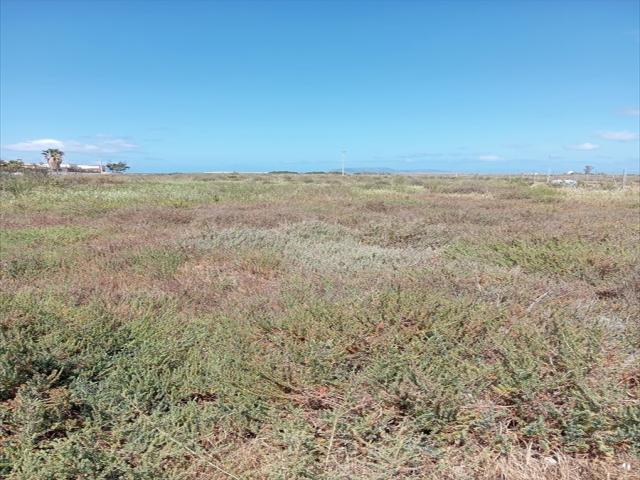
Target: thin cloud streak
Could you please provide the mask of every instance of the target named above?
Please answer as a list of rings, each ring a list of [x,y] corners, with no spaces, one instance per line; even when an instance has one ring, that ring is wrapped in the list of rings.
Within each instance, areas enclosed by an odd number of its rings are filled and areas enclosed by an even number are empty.
[[[622,110],[621,114],[627,116],[636,116],[634,117],[640,116],[640,108],[627,108],[623,110]]]
[[[607,140],[620,141],[633,141],[639,138],[639,134],[626,130],[621,131],[604,131],[599,133],[600,137]]]
[[[588,142],[585,142],[580,144],[570,145],[564,148],[566,148],[571,150],[584,151],[592,151],[597,149],[601,147],[599,145]]]
[[[137,145],[125,139],[106,136],[98,136],[95,142],[89,143],[85,143],[74,140],[62,140],[47,138],[30,140],[2,146],[8,150],[23,152],[39,152],[51,148],[56,148],[67,152],[76,153],[99,154],[114,154],[137,149]]]

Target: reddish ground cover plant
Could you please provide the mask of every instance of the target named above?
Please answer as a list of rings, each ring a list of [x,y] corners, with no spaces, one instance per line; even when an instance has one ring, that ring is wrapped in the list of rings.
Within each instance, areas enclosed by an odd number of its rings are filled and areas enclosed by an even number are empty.
[[[571,479],[638,478],[640,449],[639,194],[637,178],[630,178],[625,191],[598,174],[573,189],[554,188],[522,178],[417,176],[256,175],[223,174],[67,179],[32,184],[18,196],[11,187],[1,192],[0,397],[0,475],[12,479],[113,478],[296,478]]]

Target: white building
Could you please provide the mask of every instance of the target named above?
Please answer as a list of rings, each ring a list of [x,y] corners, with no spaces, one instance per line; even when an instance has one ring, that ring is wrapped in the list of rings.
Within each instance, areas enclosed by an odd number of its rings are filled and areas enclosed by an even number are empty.
[[[82,173],[103,173],[105,170],[104,166],[100,165],[73,164],[63,163],[59,166],[61,170],[69,172]]]

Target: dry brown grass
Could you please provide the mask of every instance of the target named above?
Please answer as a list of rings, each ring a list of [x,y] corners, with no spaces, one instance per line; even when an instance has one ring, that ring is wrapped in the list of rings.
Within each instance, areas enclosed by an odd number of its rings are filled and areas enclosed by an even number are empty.
[[[504,479],[639,479],[640,339],[639,199],[637,183],[625,191],[603,190],[603,183],[567,191],[501,178],[282,176],[207,175],[79,180],[33,190],[34,199],[3,197],[1,340],[0,474],[13,478],[363,478]]]

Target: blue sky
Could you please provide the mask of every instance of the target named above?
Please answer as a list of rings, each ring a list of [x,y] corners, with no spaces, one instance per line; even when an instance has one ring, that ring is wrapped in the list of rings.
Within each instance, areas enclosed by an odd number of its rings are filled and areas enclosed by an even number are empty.
[[[638,171],[640,119],[640,1],[556,1],[340,2],[88,1],[1,1],[0,141],[2,158],[37,160],[43,147],[62,147],[69,162],[82,163],[121,160],[129,162],[133,171],[249,171],[337,169],[340,164],[340,150],[347,149],[347,166],[482,172],[568,170],[591,164],[599,171]]]

